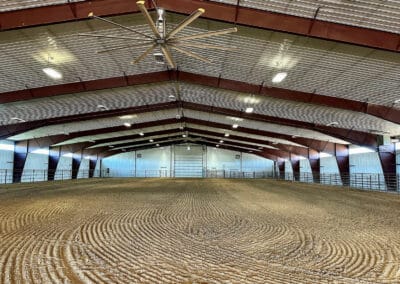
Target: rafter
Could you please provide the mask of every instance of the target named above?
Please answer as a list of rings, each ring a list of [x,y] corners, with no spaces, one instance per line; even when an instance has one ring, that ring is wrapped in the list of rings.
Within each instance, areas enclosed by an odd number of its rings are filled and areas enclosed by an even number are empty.
[[[200,7],[206,10],[204,17],[211,19],[237,24],[307,36],[329,40],[359,45],[391,51],[400,51],[399,38],[399,34],[359,27],[290,15],[277,13],[221,3],[208,1],[188,0],[158,0],[157,4],[172,12],[189,14]],[[41,7],[35,8],[4,12],[0,14],[0,28],[4,30],[55,23],[63,22],[81,19],[86,19],[90,11],[99,16],[113,16],[139,12],[137,6],[126,0],[104,0],[102,1],[86,1]]]
[[[146,84],[151,83],[158,83],[172,81],[184,82],[204,86],[251,94],[257,94],[262,96],[276,98],[290,101],[301,102],[314,105],[318,105],[353,111],[361,112],[396,123],[400,123],[400,109],[392,107],[373,104],[352,100],[316,94],[260,85],[249,84],[244,82],[231,80],[218,77],[214,77],[186,72],[172,70],[165,71],[118,77],[58,85],[15,91],[0,93],[0,103],[5,103],[44,97],[48,97],[67,94],[71,94],[89,91]]]

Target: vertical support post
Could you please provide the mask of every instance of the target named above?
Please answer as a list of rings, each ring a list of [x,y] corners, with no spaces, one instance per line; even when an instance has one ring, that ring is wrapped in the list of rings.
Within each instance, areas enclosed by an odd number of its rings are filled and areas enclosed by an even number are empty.
[[[300,180],[300,160],[298,156],[291,153],[290,152],[289,156],[293,171],[293,180],[298,181]]]
[[[21,182],[22,174],[27,156],[28,156],[29,145],[29,141],[17,141],[19,142],[15,142],[14,152],[13,173],[13,183],[20,182]]]
[[[51,147],[49,148],[48,165],[48,181],[52,181],[55,179],[55,175],[58,163],[60,159],[61,155],[61,147]]]
[[[386,189],[390,191],[395,191],[397,190],[396,167],[396,154],[395,145],[393,142],[392,144],[379,146],[378,151],[379,156],[381,163],[382,168],[384,175],[385,182],[386,186]]]
[[[279,179],[280,179],[284,180],[285,178],[285,160],[281,159],[278,159],[277,164],[278,164],[279,172]]]
[[[343,186],[349,186],[350,184],[350,175],[349,154],[349,147],[348,145],[338,144],[335,143],[334,150],[334,152],[338,166],[339,171],[341,178]]]
[[[88,176],[89,178],[93,178],[95,170],[96,164],[98,161],[98,155],[95,157],[90,156],[89,161],[89,171]]]
[[[310,165],[312,173],[313,181],[315,183],[320,183],[320,153],[317,151],[312,149],[308,149],[308,158]]]
[[[77,179],[79,169],[83,154],[81,149],[81,151],[74,153],[73,152],[72,161],[71,178],[73,179]]]

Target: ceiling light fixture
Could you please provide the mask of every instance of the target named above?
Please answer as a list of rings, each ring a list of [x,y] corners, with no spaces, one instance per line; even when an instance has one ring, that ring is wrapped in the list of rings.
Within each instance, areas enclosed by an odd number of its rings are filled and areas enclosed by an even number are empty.
[[[25,120],[17,117],[12,117],[11,120],[15,120],[19,122],[27,122]]]
[[[222,140],[220,140],[219,143],[224,143],[224,141]]]
[[[224,133],[226,134],[223,136],[228,137],[231,135],[229,133]]]
[[[287,76],[287,73],[285,72],[282,72],[278,73],[273,77],[272,82],[275,83],[279,83],[283,81]]]
[[[189,152],[191,150],[190,146],[188,146],[187,149]]]
[[[150,139],[149,142],[151,142],[151,143],[155,141],[152,139]]]
[[[48,67],[49,68],[43,68],[42,71],[49,77],[53,79],[62,79],[63,76],[62,75],[60,72],[52,68]]]
[[[218,148],[220,145],[217,144],[216,147]]]
[[[246,113],[252,113],[254,110],[254,108],[252,107],[247,107],[245,110]]]
[[[186,134],[182,134],[182,137],[185,138],[186,138]]]
[[[142,132],[139,133],[140,136],[144,136],[144,133]]]
[[[157,144],[155,145],[158,147],[161,145]]]
[[[239,127],[239,125],[237,124],[233,124],[232,127],[233,128],[235,129]]]
[[[340,124],[336,121],[334,121],[329,123],[325,126],[336,126]]]
[[[400,104],[400,99],[398,99],[394,101],[394,104]]]
[[[108,108],[104,105],[100,104],[96,106],[98,107],[97,108],[104,110],[108,110]]]
[[[126,127],[131,127],[131,124],[126,122],[127,123],[122,124]]]
[[[132,119],[136,117],[136,115],[125,115],[118,117],[123,120]]]

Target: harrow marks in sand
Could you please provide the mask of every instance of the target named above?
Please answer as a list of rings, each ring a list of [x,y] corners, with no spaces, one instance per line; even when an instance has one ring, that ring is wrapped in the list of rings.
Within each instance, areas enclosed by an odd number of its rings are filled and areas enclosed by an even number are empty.
[[[42,190],[19,190],[17,185],[9,189],[0,189],[0,283],[400,283],[400,201],[397,196],[312,187],[267,181],[191,180],[132,180],[127,179],[57,183]]]

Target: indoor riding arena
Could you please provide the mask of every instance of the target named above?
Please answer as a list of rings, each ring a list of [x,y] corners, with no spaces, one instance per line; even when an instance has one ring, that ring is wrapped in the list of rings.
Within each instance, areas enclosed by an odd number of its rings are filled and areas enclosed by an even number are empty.
[[[192,283],[295,283],[400,283],[400,1],[222,0],[8,0],[0,3],[0,284],[40,283]]]

